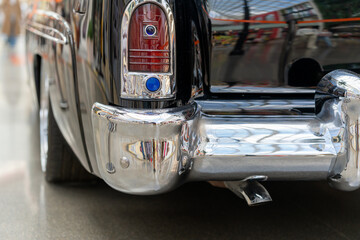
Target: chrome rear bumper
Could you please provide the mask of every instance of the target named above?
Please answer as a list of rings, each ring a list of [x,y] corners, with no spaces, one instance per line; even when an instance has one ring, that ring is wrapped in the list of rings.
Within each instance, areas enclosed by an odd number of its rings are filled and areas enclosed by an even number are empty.
[[[249,115],[245,116],[208,115],[203,112],[200,105],[195,103],[182,108],[157,110],[132,110],[95,103],[93,109],[93,123],[97,162],[101,177],[111,186],[121,191],[134,194],[154,194],[168,191],[187,181],[207,181],[211,180],[232,181],[261,176],[269,180],[329,180],[332,186],[342,190],[354,190],[360,187],[359,157],[360,79],[358,75],[345,71],[336,71],[329,74],[321,81],[316,95],[317,115],[311,116],[274,115],[270,116]]]

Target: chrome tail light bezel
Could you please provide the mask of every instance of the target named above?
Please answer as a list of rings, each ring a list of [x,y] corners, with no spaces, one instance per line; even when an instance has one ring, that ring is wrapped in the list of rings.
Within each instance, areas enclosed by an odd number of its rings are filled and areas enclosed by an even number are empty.
[[[139,100],[159,100],[174,99],[176,95],[175,68],[176,67],[175,52],[175,25],[174,16],[170,6],[166,0],[132,0],[127,6],[123,14],[121,32],[121,83],[120,98],[124,99]],[[167,17],[169,32],[170,67],[169,72],[163,73],[141,72],[135,72],[129,71],[129,61],[128,63],[130,49],[129,48],[129,29],[132,15],[137,8],[142,5],[148,3],[155,4],[162,9],[166,16]],[[152,77],[159,79],[161,86],[158,91],[152,92],[146,88],[146,80]]]

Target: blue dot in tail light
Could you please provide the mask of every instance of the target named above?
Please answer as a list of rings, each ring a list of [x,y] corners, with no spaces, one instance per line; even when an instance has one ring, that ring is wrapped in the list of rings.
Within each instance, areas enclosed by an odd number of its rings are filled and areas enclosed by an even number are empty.
[[[156,33],[156,27],[152,25],[149,25],[145,27],[146,34],[149,36],[154,36]]]
[[[158,91],[160,88],[160,84],[161,86],[160,80],[154,77],[149,78],[146,82],[146,87],[149,91],[154,92]]]

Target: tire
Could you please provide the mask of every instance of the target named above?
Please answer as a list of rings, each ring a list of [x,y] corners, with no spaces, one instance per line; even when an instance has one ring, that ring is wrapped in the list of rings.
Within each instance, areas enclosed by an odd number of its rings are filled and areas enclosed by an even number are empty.
[[[96,177],[87,172],[81,164],[64,138],[57,124],[52,111],[51,104],[49,104],[48,121],[48,151],[46,164],[45,177],[48,182],[74,182],[85,181],[89,180],[96,179]]]
[[[97,177],[87,172],[87,171],[82,165],[66,141],[61,132],[54,117],[51,105],[49,93],[49,83],[45,72],[46,70],[43,63],[41,65],[40,74],[34,75],[36,76],[40,86],[39,97],[40,132],[41,162],[41,166],[44,173],[45,171],[45,179],[49,182],[77,182],[97,179]]]

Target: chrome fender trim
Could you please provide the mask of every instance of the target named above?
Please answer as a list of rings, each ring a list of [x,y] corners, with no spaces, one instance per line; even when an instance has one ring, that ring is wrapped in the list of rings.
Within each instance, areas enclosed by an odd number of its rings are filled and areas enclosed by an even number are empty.
[[[57,43],[65,45],[69,44],[69,41],[72,36],[72,32],[70,27],[68,23],[62,17],[62,16],[54,12],[41,10],[37,10],[33,13],[31,13],[27,16],[26,29],[31,32],[35,34]]]

